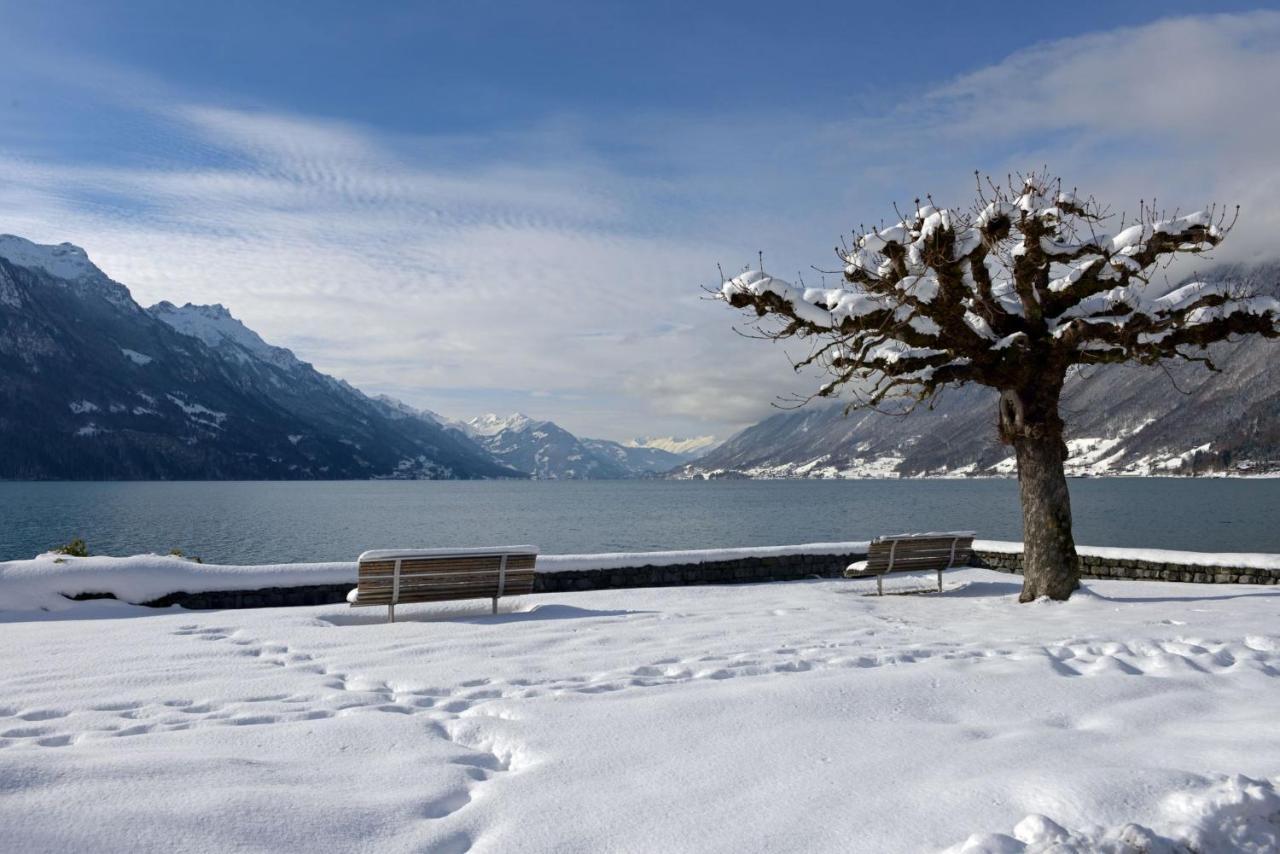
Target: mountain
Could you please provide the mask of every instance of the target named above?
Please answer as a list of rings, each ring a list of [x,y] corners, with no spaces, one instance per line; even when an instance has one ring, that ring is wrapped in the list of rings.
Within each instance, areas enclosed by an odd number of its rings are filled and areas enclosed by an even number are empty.
[[[690,457],[675,453],[656,447],[638,447],[609,440],[595,439],[582,439],[583,445],[599,456],[609,458],[629,471],[632,476],[641,476],[666,472],[675,468]]]
[[[1177,362],[1151,367],[1118,364],[1080,372],[1069,379],[1061,402],[1070,453],[1067,472],[1078,475],[1182,475],[1220,473],[1280,472],[1280,342],[1252,337],[1212,346],[1209,356],[1221,372],[1212,372],[1197,364]],[[707,454],[681,468],[677,477],[876,477],[997,475],[1015,473],[1012,451],[996,439],[996,394],[988,388],[970,386],[946,391],[933,406],[902,417],[858,410],[845,417],[842,406],[808,407],[778,413],[741,432]],[[1197,278],[1208,281],[1229,281],[1260,292],[1280,295],[1280,263],[1250,267],[1221,267]]]
[[[0,235],[0,479],[337,479],[383,477],[444,478],[524,477],[498,462],[464,436],[423,418],[406,418],[393,407],[319,372],[288,350],[269,345],[220,306],[177,306],[164,302],[143,310],[124,286],[108,278],[78,246],[43,246],[11,235]]]
[[[610,440],[581,439],[553,422],[536,420],[521,414],[502,417],[488,413],[457,424],[459,428],[502,463],[530,474],[537,479],[622,479],[668,471],[683,462],[681,457],[657,448],[632,448]]]
[[[702,436],[689,438],[667,437],[637,437],[622,444],[628,448],[661,450],[686,459],[693,459],[710,451],[715,446],[716,440],[714,436]]]

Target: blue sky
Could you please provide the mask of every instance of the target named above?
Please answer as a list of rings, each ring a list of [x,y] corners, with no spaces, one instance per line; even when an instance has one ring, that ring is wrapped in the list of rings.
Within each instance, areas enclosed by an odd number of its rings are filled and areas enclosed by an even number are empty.
[[[775,395],[812,386],[812,378],[794,378],[779,349],[737,338],[731,311],[701,299],[718,263],[738,268],[761,250],[778,273],[827,264],[840,234],[928,191],[947,204],[967,205],[974,168],[1000,173],[1047,163],[1071,182],[1127,206],[1154,193],[1185,207],[1220,200],[1245,203],[1246,220],[1225,260],[1257,258],[1272,251],[1276,209],[1274,88],[1280,81],[1280,12],[1253,4],[1150,3],[994,4],[724,3],[246,3],[0,3],[0,231],[80,244],[142,301],[221,302],[265,336],[368,391],[384,391],[453,416],[520,409],[588,435],[727,433],[767,413]]]

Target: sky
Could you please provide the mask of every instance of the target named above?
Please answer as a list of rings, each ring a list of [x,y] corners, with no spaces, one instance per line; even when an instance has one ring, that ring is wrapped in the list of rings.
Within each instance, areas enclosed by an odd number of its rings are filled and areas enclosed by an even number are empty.
[[[999,175],[1047,166],[1066,183],[1129,211],[1143,199],[1186,210],[1223,202],[1242,205],[1242,221],[1215,261],[1258,261],[1280,255],[1280,109],[1280,4],[1157,2],[1042,4],[724,3],[504,2],[40,2],[0,0],[0,230],[45,243],[74,242],[141,302],[221,303],[267,340],[370,393],[385,393],[454,418],[521,411],[591,437],[727,435],[773,413],[779,397],[816,388],[819,378],[793,373],[784,346],[746,338],[750,322],[705,292],[763,254],[769,273],[820,281],[842,236],[930,193],[940,205],[966,208],[974,201],[974,170]]]

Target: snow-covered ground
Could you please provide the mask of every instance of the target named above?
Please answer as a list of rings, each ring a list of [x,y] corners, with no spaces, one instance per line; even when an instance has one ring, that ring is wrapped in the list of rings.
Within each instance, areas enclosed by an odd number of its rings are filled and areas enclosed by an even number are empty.
[[[944,595],[865,597],[869,582],[825,581],[553,594],[508,600],[497,617],[480,605],[403,606],[394,625],[379,612],[338,606],[213,612],[155,611],[108,600],[77,603],[59,612],[0,613],[0,824],[8,851],[868,851],[1044,851],[1071,831],[1080,850],[1101,850],[1102,841],[1156,834],[1210,851],[1276,851],[1280,832],[1280,592],[1276,588],[1092,581],[1068,603],[1017,605],[1018,578],[973,568],[950,572]],[[901,577],[897,588],[928,583]]]

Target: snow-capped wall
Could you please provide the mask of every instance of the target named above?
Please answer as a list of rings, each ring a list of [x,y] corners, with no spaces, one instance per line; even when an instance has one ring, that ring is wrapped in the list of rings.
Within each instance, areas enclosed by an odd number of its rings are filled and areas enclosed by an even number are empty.
[[[210,609],[315,605],[342,602],[356,581],[356,562],[236,566],[199,564],[176,557],[152,555],[78,558],[46,554],[31,560],[0,562],[0,611],[62,610],[73,606],[71,598],[114,598],[137,604]],[[598,589],[740,583],[840,577],[848,564],[866,556],[867,541],[737,549],[539,556],[534,593],[552,593]],[[1280,555],[1081,547],[1083,577],[1207,583],[1280,584]],[[1021,572],[1021,543],[978,540],[974,545],[975,564],[1006,572]]]
[[[1083,578],[1108,579],[1156,580],[1192,583],[1223,583],[1280,584],[1280,555],[1253,553],[1208,553],[1153,549],[1131,549],[1096,547],[1078,547]],[[1022,573],[1022,543],[993,541],[974,541],[975,564],[1006,572]]]

